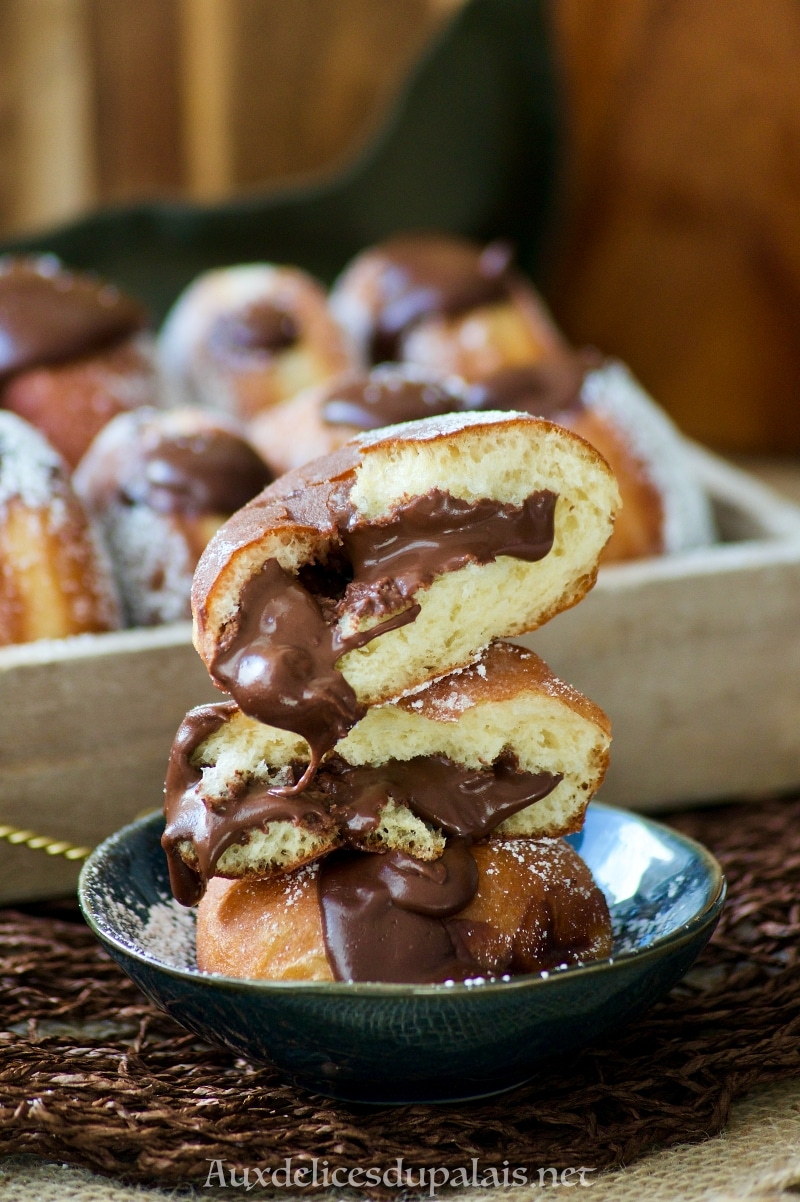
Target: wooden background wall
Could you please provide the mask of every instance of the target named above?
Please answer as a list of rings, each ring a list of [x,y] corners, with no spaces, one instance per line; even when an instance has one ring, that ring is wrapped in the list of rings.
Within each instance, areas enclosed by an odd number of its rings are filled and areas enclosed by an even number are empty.
[[[563,69],[572,148],[546,292],[568,334],[624,357],[689,433],[725,450],[800,454],[800,9],[795,0],[550,0],[555,42]],[[210,199],[321,170],[342,158],[371,131],[391,94],[434,30],[464,0],[0,0],[0,235],[47,226],[97,204],[157,194]]]
[[[437,28],[463,0],[0,0],[0,235],[45,227],[98,204],[155,195],[179,195],[202,199],[220,198],[251,187],[306,175],[332,165],[370,132],[407,70]]]

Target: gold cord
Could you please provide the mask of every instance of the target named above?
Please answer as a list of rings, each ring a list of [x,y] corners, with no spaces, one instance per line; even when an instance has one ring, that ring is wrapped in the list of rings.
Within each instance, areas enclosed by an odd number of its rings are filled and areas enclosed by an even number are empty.
[[[34,850],[40,850],[51,856],[64,856],[67,860],[76,861],[84,859],[90,854],[91,848],[83,846],[77,846],[65,841],[54,840],[47,836],[39,835],[32,831],[0,823],[0,838],[14,845],[23,845]]]

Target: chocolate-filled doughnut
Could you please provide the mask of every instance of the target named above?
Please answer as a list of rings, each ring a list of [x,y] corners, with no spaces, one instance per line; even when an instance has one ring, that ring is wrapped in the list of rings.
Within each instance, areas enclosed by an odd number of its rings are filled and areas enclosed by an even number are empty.
[[[447,838],[479,840],[493,833],[507,838],[554,837],[580,830],[587,804],[601,784],[608,762],[610,726],[602,710],[554,676],[536,654],[498,641],[470,665],[390,703],[373,707],[324,760],[301,794],[292,797],[290,789],[306,772],[312,753],[306,740],[248,718],[230,701],[190,711],[175,740],[166,781],[164,838],[174,892],[185,905],[194,903],[212,876],[260,877],[291,870],[343,846],[379,853],[399,851],[426,862],[441,857]]]
[[[714,542],[715,532],[710,505],[693,473],[680,434],[665,414],[624,368],[593,351],[572,351],[534,290],[492,244],[486,248],[441,235],[413,236],[403,235],[362,253],[343,273],[333,290],[330,306],[358,341],[368,362],[384,357],[445,375],[455,373],[471,385],[466,401],[453,408],[521,411],[562,423],[592,443],[608,461],[619,482],[622,512],[602,559],[606,562],[670,553]],[[324,397],[315,409],[309,397],[299,404],[297,412],[287,411],[272,430],[265,424],[253,433],[257,442],[281,456],[290,424],[300,418],[292,454],[295,466],[302,451],[302,437],[308,437],[308,457],[332,449],[361,426],[356,407],[350,407],[350,424],[333,415]],[[392,420],[411,420],[413,413]]]
[[[349,372],[308,389],[257,416],[249,425],[248,436],[277,475],[302,466],[313,459],[336,451],[360,432],[447,413],[465,411],[472,407],[470,388],[463,380],[411,364],[386,363],[372,369]]]
[[[69,271],[54,256],[9,256],[0,257],[0,403],[37,427],[71,467],[75,466],[96,434],[116,414],[144,405],[159,405],[161,397],[152,337],[146,330],[147,316],[141,305],[113,286],[93,276]]]
[[[195,645],[213,678],[251,718],[303,735],[312,747],[312,767],[357,722],[366,707],[469,662],[491,640],[529,630],[578,601],[594,583],[599,555],[610,534],[618,501],[616,484],[605,462],[589,445],[563,428],[516,414],[451,414],[363,435],[334,454],[280,478],[221,528],[200,558],[192,590]]]
[[[202,971],[252,979],[329,981],[337,979],[430,983],[451,979],[539,972],[609,956],[613,944],[607,903],[580,857],[562,840],[510,841],[490,839],[467,850],[456,849],[449,869],[416,863],[399,852],[377,857],[355,852],[336,853],[325,861],[264,881],[213,880],[197,911],[197,962]]]
[[[102,529],[111,555],[130,626],[146,626],[190,618],[191,577],[203,549],[223,521],[265,487],[273,475],[244,436],[242,428],[232,420],[193,407],[168,410],[142,409],[118,415],[97,436],[74,473],[74,485]]]
[[[38,431],[13,413],[0,411],[0,645],[113,630],[121,625],[121,611],[110,566],[86,514],[71,485],[66,464]]]
[[[308,386],[327,379],[358,364],[347,337],[330,315],[324,290],[318,282],[299,269],[268,264],[248,264],[210,271],[198,277],[178,298],[166,319],[159,336],[159,356],[163,371],[178,401],[197,403],[247,420]]]
[[[512,249],[503,243],[480,244],[461,237],[435,233],[408,233],[397,235],[360,253],[341,273],[330,294],[330,309],[348,332],[365,363],[375,364],[388,360],[403,360],[470,379],[482,377],[502,367],[552,357],[568,348],[535,290],[514,267]]]

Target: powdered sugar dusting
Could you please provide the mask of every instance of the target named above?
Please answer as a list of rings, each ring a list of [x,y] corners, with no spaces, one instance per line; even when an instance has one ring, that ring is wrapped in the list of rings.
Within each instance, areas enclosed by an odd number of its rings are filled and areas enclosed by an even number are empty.
[[[318,876],[319,862],[314,861],[297,869],[285,876],[285,888],[283,900],[283,905],[287,908],[291,908],[306,899],[308,887]]]
[[[404,441],[428,441],[455,433],[464,428],[498,424],[506,422],[536,422],[534,418],[515,412],[486,410],[488,411],[459,412],[449,413],[415,421],[383,427],[378,430],[357,436],[353,441],[363,449],[373,448],[383,443],[397,439]]]
[[[0,411],[0,505],[5,505],[16,497],[29,509],[42,510],[54,505],[54,498],[61,504],[63,513],[63,501],[57,495],[66,489],[67,470],[61,458],[44,437],[27,422],[8,411]],[[58,514],[54,506],[53,521],[57,525]]]
[[[385,703],[390,705],[407,698],[418,696],[429,691],[442,680],[459,676],[466,672],[477,670],[480,675],[485,678],[486,669],[482,662],[489,647],[482,647],[476,654],[472,661],[467,664],[426,680],[405,690],[399,694],[392,701]],[[421,707],[412,702],[413,708]]]
[[[196,970],[196,912],[192,909],[183,908],[173,897],[165,898],[150,905],[143,915],[132,899],[107,898],[104,904],[113,929],[129,948],[149,956],[163,964],[176,968]]]
[[[459,716],[475,705],[475,701],[464,693],[454,689],[444,696],[436,695],[429,695],[425,700],[425,709],[431,711],[439,720],[448,721],[456,721]]]
[[[113,506],[101,520],[126,607],[129,622],[134,625],[151,625],[183,620],[191,616],[190,595],[194,564],[181,532],[166,517],[142,505],[125,506]]]

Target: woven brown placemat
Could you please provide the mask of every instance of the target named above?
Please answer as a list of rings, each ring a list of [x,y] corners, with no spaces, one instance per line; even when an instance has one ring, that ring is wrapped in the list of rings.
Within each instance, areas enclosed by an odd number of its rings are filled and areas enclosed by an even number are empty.
[[[504,1096],[469,1104],[372,1109],[348,1106],[309,1095],[281,1082],[274,1072],[200,1043],[147,1003],[73,914],[54,916],[53,908],[0,912],[0,1150],[5,1154],[31,1152],[140,1182],[202,1185],[215,1158],[230,1166],[278,1167],[290,1156],[297,1165],[316,1157],[334,1166],[391,1165],[401,1156],[405,1167],[461,1167],[477,1157],[481,1172],[494,1165],[604,1168],[630,1163],[649,1149],[711,1137],[724,1126],[732,1099],[752,1088],[800,1073],[800,800],[774,800],[672,816],[673,824],[707,844],[720,858],[729,880],[729,900],[715,938],[687,980],[626,1033],[603,1041],[573,1061]]]

